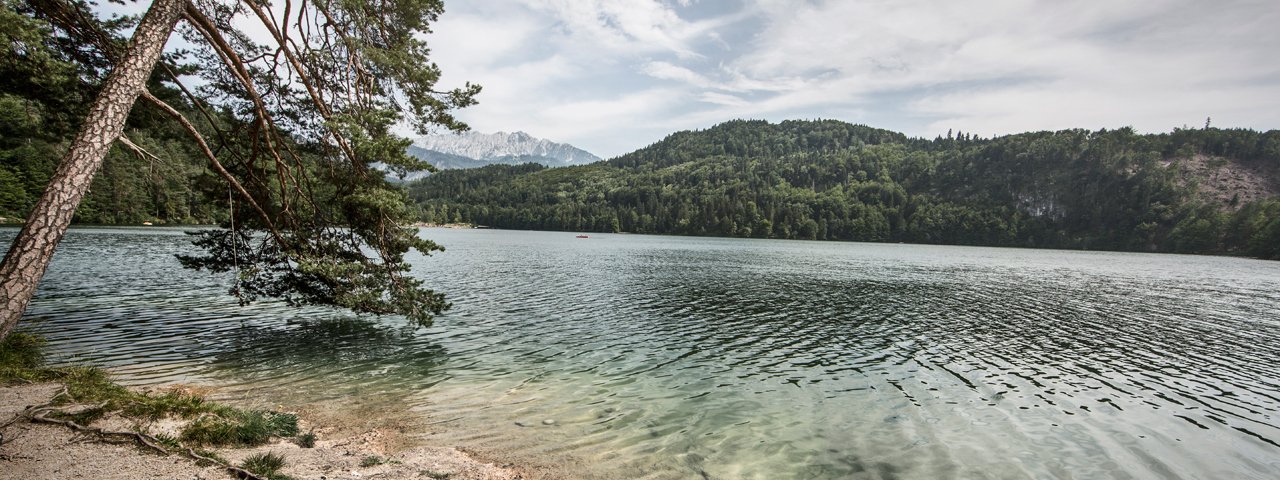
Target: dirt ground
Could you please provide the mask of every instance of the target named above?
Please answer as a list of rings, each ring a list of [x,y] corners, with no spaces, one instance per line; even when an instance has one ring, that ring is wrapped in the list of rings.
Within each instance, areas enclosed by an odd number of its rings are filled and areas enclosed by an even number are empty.
[[[166,456],[139,447],[132,442],[110,443],[88,434],[80,434],[64,426],[33,423],[22,418],[21,412],[28,406],[43,405],[62,389],[58,384],[36,384],[0,388],[0,479],[217,479],[234,478],[230,472],[216,466],[200,467],[195,461],[177,453]],[[303,448],[283,438],[265,446],[248,449],[217,449],[213,450],[234,464],[255,453],[270,452],[283,455],[287,462],[281,473],[297,479],[386,479],[507,480],[529,478],[515,469],[482,462],[455,448],[404,445],[396,432],[374,429],[331,438],[321,435],[314,448]],[[182,426],[180,421],[164,420],[144,425],[119,417],[108,417],[92,424],[107,430],[128,431],[144,427],[150,432],[175,432]],[[304,412],[300,419],[302,431],[333,432],[340,430],[309,424]],[[371,465],[370,457],[376,457],[378,464]]]

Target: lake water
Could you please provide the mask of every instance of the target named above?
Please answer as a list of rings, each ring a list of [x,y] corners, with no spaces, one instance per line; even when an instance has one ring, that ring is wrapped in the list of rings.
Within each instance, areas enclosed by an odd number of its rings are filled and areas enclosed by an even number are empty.
[[[203,381],[222,386],[225,396],[267,396],[286,405],[336,401],[366,414],[402,415],[422,442],[466,447],[492,458],[562,467],[555,475],[592,478],[1273,478],[1280,474],[1280,263],[1236,258],[903,245],[608,235],[579,239],[568,233],[428,229],[422,232],[449,248],[444,254],[414,259],[415,271],[455,303],[430,329],[321,309],[292,310],[273,303],[239,308],[220,277],[180,269],[172,254],[192,249],[177,229],[75,229],[69,234],[28,313],[26,327],[50,337],[55,362],[111,365],[128,384]],[[5,245],[16,232],[0,230]]]

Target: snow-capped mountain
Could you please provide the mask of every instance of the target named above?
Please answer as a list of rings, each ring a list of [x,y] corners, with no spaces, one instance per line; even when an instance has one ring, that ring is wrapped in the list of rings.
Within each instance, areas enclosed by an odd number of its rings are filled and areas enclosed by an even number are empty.
[[[571,145],[533,137],[527,133],[518,131],[513,133],[501,132],[490,134],[471,132],[427,136],[420,139],[415,145],[421,149],[456,157],[463,157],[483,164],[498,163],[541,163],[548,166],[562,166],[586,164],[601,161],[599,157]],[[473,165],[436,165],[441,168],[466,168]],[[429,161],[433,160],[416,154],[411,150],[411,154]]]
[[[534,137],[524,132],[500,132],[489,134],[470,132],[459,134],[445,134],[422,137],[407,149],[408,154],[427,162],[440,169],[452,169],[475,168],[495,164],[510,164],[537,163],[550,167],[580,165],[601,161],[599,157],[571,145]],[[427,176],[428,171],[409,172],[403,179],[388,173],[388,178],[394,181],[411,181]]]

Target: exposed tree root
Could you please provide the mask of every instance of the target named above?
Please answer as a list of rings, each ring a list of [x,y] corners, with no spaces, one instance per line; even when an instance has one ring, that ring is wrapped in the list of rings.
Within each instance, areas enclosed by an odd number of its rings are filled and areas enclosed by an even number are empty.
[[[94,434],[100,438],[109,441],[115,438],[121,438],[130,439],[163,455],[169,455],[170,452],[159,445],[159,441],[153,437],[139,432],[127,431],[112,431],[103,429],[99,427],[92,427],[81,425],[75,421],[51,418],[46,415],[57,410],[51,409],[38,410],[28,417],[32,422],[62,425],[80,433]]]
[[[9,427],[22,420],[29,420],[31,416],[41,411],[47,411],[51,409],[51,405],[60,397],[68,393],[68,388],[64,385],[60,391],[52,397],[44,404],[26,407],[24,411],[14,414],[14,416],[0,425],[0,446],[15,441],[18,437],[4,435],[4,431]]]

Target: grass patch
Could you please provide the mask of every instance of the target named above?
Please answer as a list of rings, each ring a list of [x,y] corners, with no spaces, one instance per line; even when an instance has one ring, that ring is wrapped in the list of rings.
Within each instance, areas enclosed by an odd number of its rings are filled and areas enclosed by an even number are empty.
[[[92,367],[72,367],[50,368],[43,366],[44,357],[41,350],[45,342],[41,337],[19,332],[13,333],[0,342],[0,384],[5,385],[25,384],[43,382],[61,382],[67,386],[67,394],[59,398],[59,403],[65,404],[74,402],[95,403],[109,402],[103,407],[112,410],[110,402],[124,399],[132,395],[128,390],[111,382],[107,373],[103,370]]]
[[[41,382],[60,382],[66,386],[66,394],[57,397],[55,405],[90,404],[97,406],[74,413],[54,413],[50,415],[85,425],[114,412],[133,419],[156,420],[167,417],[195,418],[172,443],[189,442],[198,445],[225,446],[255,446],[264,444],[274,437],[292,437],[298,434],[297,417],[291,414],[233,408],[208,401],[202,396],[180,390],[157,395],[134,392],[112,382],[107,371],[94,367],[65,367],[51,368],[43,366],[44,357],[40,350],[46,342],[38,336],[20,332],[11,334],[0,342],[0,384],[8,385]]]
[[[389,458],[385,458],[375,455],[369,455],[364,457],[363,457],[359,465],[361,467],[370,467],[387,464],[400,465],[401,461]]]
[[[43,364],[44,358],[42,352],[42,348],[45,343],[44,339],[34,335],[20,332],[13,332],[0,343],[0,368],[13,369],[34,369],[39,367]]]
[[[183,429],[180,438],[184,441],[202,445],[219,446],[255,446],[264,444],[274,437],[291,437],[297,435],[297,416],[290,414],[253,410],[228,409],[220,414],[201,417],[190,423]]]
[[[246,458],[239,467],[271,480],[288,480],[291,478],[278,472],[285,466],[285,458],[281,455],[273,453],[259,453]]]
[[[164,447],[171,450],[179,450],[183,448],[178,438],[167,434],[160,433],[152,436]]]
[[[156,420],[169,416],[176,416],[184,418],[193,418],[201,414],[210,413],[217,415],[229,414],[234,409],[208,401],[203,396],[181,391],[173,391],[158,395],[139,395],[123,407],[122,413],[128,417]]]
[[[313,432],[309,431],[308,433],[302,434],[295,437],[295,443],[299,446],[303,448],[314,448],[317,437]]]
[[[111,381],[106,371],[95,367],[67,367],[55,369],[45,369],[51,371],[60,372],[63,376],[55,380],[65,384],[67,388],[67,395],[59,399],[61,404],[74,403],[104,403],[104,408],[110,411],[118,410],[141,395],[133,392]]]
[[[235,409],[208,401],[201,396],[189,393],[175,391],[157,395],[134,392],[113,382],[107,372],[101,368],[79,366],[54,368],[40,367],[31,368],[27,367],[14,368],[9,364],[0,364],[0,380],[8,384],[42,382],[62,382],[67,388],[66,394],[56,399],[55,404],[62,405],[78,403],[101,404],[101,413],[119,412],[126,417],[139,419],[156,420],[169,416],[191,418],[203,414],[228,415]],[[100,415],[87,421],[96,420]]]
[[[53,412],[48,415],[51,418],[72,421],[80,425],[87,425],[103,417],[108,413],[105,408],[94,407],[85,409],[75,413],[57,412]]]
[[[453,474],[448,472],[438,472],[430,470],[422,470],[419,475],[436,480],[446,480],[452,477]]]

